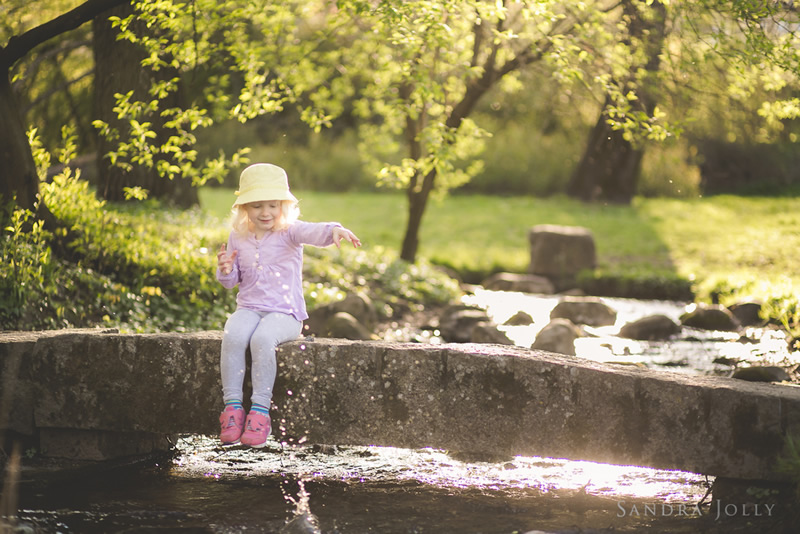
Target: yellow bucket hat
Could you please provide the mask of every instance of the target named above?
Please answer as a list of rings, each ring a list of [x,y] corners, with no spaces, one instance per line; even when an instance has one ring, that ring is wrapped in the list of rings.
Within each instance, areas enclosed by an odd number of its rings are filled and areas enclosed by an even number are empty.
[[[298,201],[290,192],[286,172],[281,168],[272,164],[260,163],[251,165],[244,169],[240,175],[239,190],[233,193],[238,197],[232,206],[235,206],[258,201],[281,200]]]

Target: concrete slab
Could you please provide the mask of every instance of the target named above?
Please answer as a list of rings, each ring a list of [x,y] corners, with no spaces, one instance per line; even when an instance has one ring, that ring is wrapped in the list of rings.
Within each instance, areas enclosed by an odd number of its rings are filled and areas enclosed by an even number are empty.
[[[331,444],[437,448],[491,457],[534,455],[681,470],[729,478],[779,481],[787,478],[775,467],[787,434],[800,435],[800,388],[712,377],[699,377],[592,362],[575,357],[502,345],[462,344],[436,345],[317,339],[282,344],[272,413],[275,438]],[[218,362],[222,332],[132,335],[111,332],[76,331],[45,334],[0,334],[0,429],[40,438],[91,435],[93,455],[98,449],[98,432],[145,437],[132,450],[167,442],[152,436],[188,433],[215,434],[221,402]],[[73,442],[66,450],[79,450]]]

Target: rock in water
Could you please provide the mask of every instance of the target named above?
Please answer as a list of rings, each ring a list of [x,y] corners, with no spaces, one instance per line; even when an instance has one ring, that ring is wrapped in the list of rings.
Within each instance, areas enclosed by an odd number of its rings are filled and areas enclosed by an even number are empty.
[[[626,324],[620,329],[619,336],[625,338],[639,340],[664,340],[681,332],[681,326],[665,315],[658,314],[644,317]]]
[[[321,534],[321,531],[318,526],[317,518],[309,512],[305,512],[297,515],[282,527],[279,532],[281,534]]]

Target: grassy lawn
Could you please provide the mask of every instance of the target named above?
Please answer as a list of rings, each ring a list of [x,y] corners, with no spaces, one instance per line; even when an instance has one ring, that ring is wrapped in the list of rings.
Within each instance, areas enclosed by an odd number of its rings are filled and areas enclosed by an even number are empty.
[[[668,276],[693,280],[699,297],[720,289],[737,297],[749,294],[763,298],[776,295],[794,295],[794,288],[800,288],[800,276],[796,269],[797,252],[800,248],[800,198],[764,198],[721,196],[688,200],[639,198],[630,206],[609,206],[585,204],[565,198],[451,196],[430,202],[423,221],[419,255],[432,261],[478,277],[499,270],[525,272],[529,259],[527,234],[530,227],[539,224],[577,225],[591,229],[596,241],[600,271],[616,275],[649,277]],[[337,220],[357,233],[366,246],[399,250],[405,227],[407,202],[401,193],[354,193],[340,194],[296,191],[305,221]],[[231,190],[206,188],[200,191],[203,207],[224,218],[234,197]]]

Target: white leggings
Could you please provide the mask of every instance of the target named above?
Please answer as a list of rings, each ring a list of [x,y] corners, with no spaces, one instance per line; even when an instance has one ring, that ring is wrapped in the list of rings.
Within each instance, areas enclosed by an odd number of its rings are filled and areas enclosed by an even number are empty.
[[[227,320],[225,327],[221,350],[220,367],[224,401],[243,400],[243,384],[246,367],[246,350],[249,344],[251,350],[252,364],[251,374],[253,390],[251,401],[266,407],[270,406],[273,388],[277,372],[276,347],[281,343],[295,339],[301,334],[302,322],[289,315],[277,312],[258,312],[246,309],[237,309]]]

